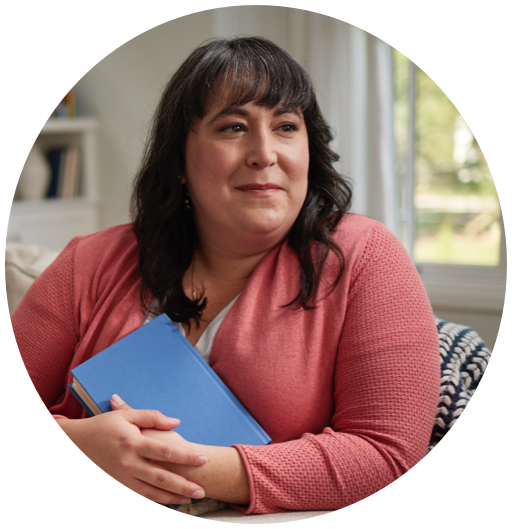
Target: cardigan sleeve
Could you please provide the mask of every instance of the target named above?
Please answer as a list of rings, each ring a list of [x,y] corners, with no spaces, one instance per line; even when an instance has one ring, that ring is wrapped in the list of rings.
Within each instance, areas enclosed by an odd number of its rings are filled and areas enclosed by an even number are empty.
[[[266,513],[290,510],[335,510],[359,501],[386,486],[416,464],[425,454],[434,422],[439,391],[440,377],[438,337],[430,304],[415,268],[399,241],[387,230],[377,227],[369,238],[364,251],[352,275],[345,319],[337,355],[334,376],[334,411],[331,424],[318,434],[307,433],[297,440],[263,446],[236,445],[247,469],[251,491],[251,504],[242,510],[247,513]]]
[[[74,354],[75,348],[78,341],[78,335],[74,303],[74,286],[73,282],[75,250],[81,238],[76,236],[56,259],[33,283],[12,316],[12,324],[16,340],[24,363],[31,379],[42,400],[49,409],[65,392],[66,375]]]

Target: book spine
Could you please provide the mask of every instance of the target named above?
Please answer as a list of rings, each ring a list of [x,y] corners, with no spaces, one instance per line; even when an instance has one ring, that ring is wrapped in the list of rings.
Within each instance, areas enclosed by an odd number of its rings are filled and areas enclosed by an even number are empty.
[[[65,148],[61,150],[60,164],[59,169],[58,179],[57,194],[57,198],[63,198],[63,192],[67,161],[69,148]]]
[[[51,178],[49,187],[47,195],[47,198],[56,198],[57,196],[58,182],[60,165],[61,159],[62,149],[53,149],[48,152],[47,156],[51,169]]]
[[[85,410],[86,410],[90,417],[94,417],[94,414],[75,390],[72,383],[70,383],[67,387],[79,402]]]
[[[79,177],[79,170],[81,158],[80,153],[80,149],[75,146],[73,155],[72,178],[72,183],[70,189],[70,198],[78,197]]]
[[[68,148],[66,156],[66,161],[64,175],[62,187],[62,198],[73,198],[75,191],[75,183],[77,171],[78,149],[75,145]]]

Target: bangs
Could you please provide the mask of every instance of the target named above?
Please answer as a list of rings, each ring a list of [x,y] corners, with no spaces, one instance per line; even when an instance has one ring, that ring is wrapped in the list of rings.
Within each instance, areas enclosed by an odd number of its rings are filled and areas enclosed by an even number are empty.
[[[211,45],[197,66],[193,80],[199,90],[191,89],[189,93],[199,95],[195,102],[193,114],[200,120],[205,115],[213,101],[222,101],[225,106],[242,106],[250,102],[270,108],[284,106],[305,112],[314,99],[314,91],[311,81],[301,65],[286,52],[271,42],[260,39],[250,42],[251,38],[244,40],[222,41],[218,43],[221,49],[216,49],[215,43]]]

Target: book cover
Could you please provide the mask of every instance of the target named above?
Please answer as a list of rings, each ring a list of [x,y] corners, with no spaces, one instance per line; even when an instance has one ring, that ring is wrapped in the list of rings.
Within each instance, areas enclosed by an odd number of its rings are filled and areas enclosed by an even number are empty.
[[[136,409],[155,409],[167,416],[180,419],[181,423],[176,429],[187,441],[216,446],[229,446],[237,444],[263,445],[272,441],[235,396],[185,338],[167,315],[162,314],[71,371],[78,385],[73,383],[68,386],[90,415],[111,411],[110,399],[113,394],[119,394],[127,404]],[[80,394],[80,385],[87,394]],[[92,399],[92,403],[87,401],[87,396]]]

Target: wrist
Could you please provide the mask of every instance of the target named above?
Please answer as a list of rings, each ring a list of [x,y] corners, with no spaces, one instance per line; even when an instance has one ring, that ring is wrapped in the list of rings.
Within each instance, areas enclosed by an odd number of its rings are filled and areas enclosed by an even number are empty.
[[[169,466],[168,469],[203,487],[206,497],[235,504],[245,505],[250,503],[250,489],[248,476],[242,459],[237,449],[232,447],[219,447],[188,443],[189,447],[206,456],[208,462],[200,467],[186,466]]]

